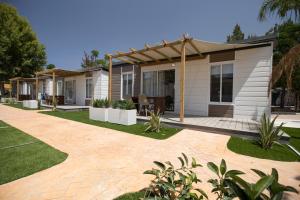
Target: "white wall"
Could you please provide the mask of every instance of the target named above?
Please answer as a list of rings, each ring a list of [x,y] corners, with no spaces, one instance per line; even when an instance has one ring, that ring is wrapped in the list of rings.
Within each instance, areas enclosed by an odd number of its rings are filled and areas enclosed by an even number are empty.
[[[236,58],[234,72],[234,86],[233,90],[234,98],[234,118],[248,118],[256,120],[259,120],[261,116],[264,112],[270,115],[270,97],[268,93],[268,86],[270,78],[272,71],[272,56],[273,46],[268,47],[251,49],[240,51],[236,51]]]
[[[108,97],[108,72],[106,71],[100,70],[102,71],[94,71],[93,74],[93,84],[94,88],[93,93],[94,94],[93,97],[95,99],[104,99]]]

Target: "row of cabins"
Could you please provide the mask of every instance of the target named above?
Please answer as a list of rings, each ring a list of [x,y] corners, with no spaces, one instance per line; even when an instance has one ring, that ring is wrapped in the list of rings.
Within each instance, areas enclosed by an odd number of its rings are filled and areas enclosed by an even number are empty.
[[[120,52],[110,56],[110,71],[99,67],[74,71],[55,69],[37,73],[37,77],[30,80],[16,78],[11,80],[15,86],[19,81],[19,100],[26,98],[33,99],[37,96],[50,102],[54,92],[60,104],[75,105],[90,105],[91,99],[108,98],[112,100],[139,98],[140,93],[154,99],[164,100],[166,111],[180,115],[181,119],[186,115],[239,118],[257,120],[264,113],[270,114],[270,106],[269,83],[272,71],[273,41],[269,40],[259,41],[240,44],[225,44],[202,41],[188,38],[168,43],[164,40],[162,44],[152,46],[146,45],[144,49],[138,50],[133,49],[125,54]],[[37,82],[38,91],[34,90]],[[111,62],[116,59],[122,62]],[[55,84],[52,83],[55,78]]]

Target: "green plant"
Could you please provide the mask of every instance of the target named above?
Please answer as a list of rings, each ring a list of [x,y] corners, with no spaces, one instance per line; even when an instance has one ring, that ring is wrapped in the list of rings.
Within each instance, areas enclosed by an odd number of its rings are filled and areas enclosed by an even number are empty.
[[[290,186],[285,186],[279,183],[278,181],[279,177],[278,172],[275,168],[272,168],[271,176],[275,177],[272,183],[267,189],[270,195],[270,199],[275,199],[273,200],[282,199],[283,197],[283,193],[286,192],[291,192],[298,193],[298,191],[294,188]],[[259,170],[255,169],[252,169],[256,174],[262,178],[268,176],[263,172]]]
[[[113,101],[112,104],[112,108],[116,109],[119,108],[119,101]]]
[[[162,127],[161,122],[160,114],[159,113],[159,108],[157,112],[158,113],[153,112],[149,112],[150,114],[149,121],[144,124],[146,127],[145,132],[149,132],[148,131],[159,133]]]
[[[226,163],[224,159],[223,158],[219,167],[215,164],[212,162],[207,163],[207,167],[218,176],[218,179],[209,179],[208,181],[213,187],[212,191],[211,192],[215,193],[217,196],[217,200],[230,199],[234,198],[237,195],[235,195],[233,190],[229,187],[228,182],[229,180],[233,180],[231,178],[231,176],[235,175],[235,176],[239,175],[244,174],[244,173],[238,170],[231,170],[227,171],[227,167]]]
[[[135,105],[132,100],[125,100],[125,109],[128,110],[136,109]]]
[[[182,152],[182,157],[177,157],[181,163],[181,168],[175,168],[173,164],[168,161],[164,163],[166,164],[156,161],[153,162],[158,166],[158,169],[154,169],[145,171],[144,174],[150,174],[155,176],[150,185],[147,189],[145,200],[149,199],[156,199],[173,200],[177,199],[184,200],[197,200],[205,198],[208,198],[205,192],[199,188],[194,187],[194,185],[201,181],[193,170],[199,167],[203,167],[199,164],[198,164],[194,158],[192,158],[192,162],[190,164],[186,155]]]
[[[102,108],[103,106],[103,101],[100,99],[94,99],[93,102],[93,107],[98,108]]]
[[[275,143],[279,144],[278,141],[282,135],[284,133],[282,132],[281,132],[283,124],[282,122],[277,128],[274,124],[278,116],[277,116],[271,121],[269,117],[268,118],[264,113],[261,119],[261,124],[259,128],[259,135],[258,142],[261,146],[262,148],[267,150],[268,149],[272,148],[272,145]]]

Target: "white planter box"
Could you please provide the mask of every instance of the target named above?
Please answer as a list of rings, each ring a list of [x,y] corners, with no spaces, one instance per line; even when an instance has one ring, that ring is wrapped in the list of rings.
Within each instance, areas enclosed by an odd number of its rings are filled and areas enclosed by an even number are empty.
[[[36,100],[23,100],[22,104],[23,102],[23,107],[34,109],[37,109],[38,107],[38,101]]]
[[[91,106],[89,109],[89,118],[93,120],[104,121],[108,121],[108,108],[96,108]]]
[[[136,113],[137,113],[136,109],[130,110],[125,110],[109,108],[108,111],[108,121],[112,123],[120,124],[125,125],[131,125],[136,124]]]

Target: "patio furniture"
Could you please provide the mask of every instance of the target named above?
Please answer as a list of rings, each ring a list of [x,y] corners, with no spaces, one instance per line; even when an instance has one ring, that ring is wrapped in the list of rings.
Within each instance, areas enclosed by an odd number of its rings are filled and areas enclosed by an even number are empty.
[[[138,113],[140,116],[141,111],[145,111],[144,112],[147,117],[147,110],[149,110],[150,106],[150,104],[146,96],[144,95],[139,95],[138,99],[139,107]]]
[[[164,113],[166,109],[166,105],[165,100],[166,102],[165,98],[166,99],[165,97],[160,97],[154,96],[156,97],[147,97],[148,101],[150,102],[150,106],[148,107],[150,107],[152,111],[157,112],[159,110],[160,113],[164,114]]]

